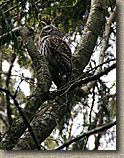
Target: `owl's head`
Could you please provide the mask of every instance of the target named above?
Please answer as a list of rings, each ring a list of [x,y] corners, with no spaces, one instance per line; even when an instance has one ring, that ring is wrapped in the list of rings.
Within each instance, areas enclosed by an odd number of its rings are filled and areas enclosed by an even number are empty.
[[[55,35],[61,37],[62,37],[62,35],[58,28],[51,24],[50,25],[46,25],[46,26],[42,28],[41,32],[41,36],[39,37],[43,37],[49,35]]]

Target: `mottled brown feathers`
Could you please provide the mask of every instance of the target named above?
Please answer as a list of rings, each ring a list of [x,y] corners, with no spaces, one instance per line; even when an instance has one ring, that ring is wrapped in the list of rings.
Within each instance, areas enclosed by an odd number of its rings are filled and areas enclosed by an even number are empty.
[[[50,67],[51,74],[53,78],[53,80],[57,87],[60,87],[62,83],[66,83],[70,80],[72,68],[71,55],[71,51],[68,45],[62,38],[62,36],[60,32],[55,26],[51,25],[46,25],[42,30],[39,39],[39,52],[40,52],[42,56],[46,56]]]

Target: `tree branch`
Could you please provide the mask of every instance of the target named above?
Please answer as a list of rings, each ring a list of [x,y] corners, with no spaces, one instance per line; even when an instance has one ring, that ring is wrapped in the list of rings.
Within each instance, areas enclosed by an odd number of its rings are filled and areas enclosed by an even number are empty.
[[[65,96],[62,97],[56,102],[52,105],[51,104],[49,108],[45,107],[46,108],[41,111],[40,115],[35,115],[35,118],[32,120],[33,117],[36,112],[36,111],[45,100],[48,99],[48,93],[51,83],[51,76],[48,68],[48,64],[46,59],[41,57],[39,53],[34,44],[33,36],[30,32],[29,28],[23,27],[19,30],[20,35],[21,35],[26,46],[29,54],[33,62],[34,67],[35,71],[37,74],[37,80],[38,82],[36,90],[33,95],[31,99],[27,102],[24,111],[29,121],[33,120],[32,121],[31,124],[33,128],[33,130],[37,135],[38,140],[40,143],[46,139],[50,134],[53,130],[57,124],[57,119],[61,119],[66,112],[67,111],[67,107],[69,103]],[[105,0],[103,1],[99,0],[95,0],[92,2],[90,14],[83,34],[82,39],[75,54],[74,55],[73,60],[74,74],[78,72],[80,73],[77,75],[82,74],[82,70],[87,64],[89,60],[96,42],[99,33],[100,33],[104,19],[104,15],[103,10],[105,10]],[[15,122],[13,124],[12,130],[8,131],[7,132],[6,137],[2,139],[4,140],[5,138],[7,143],[3,145],[4,150],[5,149],[12,149],[15,145],[16,144],[18,139],[24,132],[26,128],[24,122],[20,118]],[[26,143],[32,148],[30,149],[35,149],[36,145],[33,143],[32,138],[28,132],[25,134],[27,134],[22,141],[22,145],[23,145],[24,142],[24,146],[19,146],[21,144],[20,140],[18,143],[17,148],[20,147],[20,151],[22,149],[27,149],[27,147]],[[78,81],[78,84],[74,84],[75,87],[80,85],[83,84]],[[12,144],[14,145],[9,148],[7,147],[11,144]],[[10,133],[13,133],[14,130],[14,134],[10,137]],[[16,137],[16,141],[13,143],[12,140],[15,140]],[[70,93],[68,98],[71,99]],[[74,88],[72,84],[70,88]],[[0,43],[4,44],[3,40]],[[96,80],[98,76],[96,78],[94,77]],[[26,141],[28,140],[28,144]],[[84,61],[84,63],[81,62]],[[19,131],[17,130],[20,129]]]
[[[110,36],[111,24],[113,21],[115,17],[116,11],[116,6],[113,11],[113,13],[112,11],[108,19],[107,20],[107,24],[105,26],[104,37],[101,44],[101,49],[99,55],[99,64],[98,62],[99,65],[103,63],[104,61],[105,51],[107,50],[108,46],[108,44]],[[89,91],[89,89],[93,86],[95,81],[94,81],[90,83],[85,87],[85,91]],[[95,73],[95,74],[99,73],[102,69],[102,65],[103,66],[102,64],[97,70]]]
[[[76,73],[78,77],[82,72],[82,71],[88,63],[93,52],[93,50],[95,46],[98,36],[100,33],[102,29],[103,24],[105,20],[105,16],[104,14],[105,12],[106,0],[92,0],[91,3],[91,7],[87,22],[85,27],[84,28],[82,36],[77,48],[73,56],[73,59],[72,59],[74,67],[73,72],[75,75]]]
[[[63,87],[64,88],[59,89],[55,92],[53,92],[53,94],[51,95],[56,96],[58,95],[59,97],[62,96],[68,92],[73,90],[78,87],[82,86],[82,84],[86,84],[90,82],[98,80],[98,79],[104,75],[106,75],[112,70],[115,68],[116,68],[116,63],[110,66],[111,67],[106,68],[97,74],[92,76],[87,77],[83,79],[83,75],[78,78],[74,80],[70,81],[71,82]]]
[[[11,11],[13,10],[24,3],[26,0],[22,0],[22,1],[18,3],[18,4],[13,7],[10,8],[3,13],[6,14]],[[9,0],[9,2],[10,2],[10,1]],[[1,15],[0,14],[0,16],[1,16]]]
[[[6,85],[6,89],[10,90],[9,89],[9,84],[12,71],[14,60],[15,62],[16,56],[17,55],[13,54],[11,56],[11,63],[7,74]],[[6,99],[7,103],[6,101],[7,107],[7,112],[9,125],[11,128],[12,120],[11,113],[12,115],[10,104],[10,98],[8,94],[6,92]]]
[[[77,137],[65,143],[56,149],[54,150],[60,150],[64,148],[65,147],[67,147],[71,144],[75,142],[80,140],[81,139],[87,137],[85,136],[90,136],[90,135],[105,131],[106,130],[114,126],[115,124],[116,126],[116,120],[115,122],[111,122],[104,125],[100,127],[96,128],[84,133]]]
[[[11,0],[5,0],[7,1],[2,1],[4,2],[0,3],[0,8],[1,6],[0,10],[1,9],[11,2]]]
[[[1,46],[8,42],[14,38],[15,38],[15,34],[18,38],[19,34],[20,36],[19,31],[24,27],[21,26],[17,27],[7,33],[4,34],[0,36],[0,46]]]
[[[107,50],[108,46],[108,44],[111,32],[111,27],[112,23],[115,18],[116,12],[116,6],[113,11],[111,13],[108,19],[107,18],[107,22],[105,26],[104,37],[101,44],[101,49],[99,55],[99,64],[103,63],[104,61],[105,51]],[[97,71],[96,73],[100,71],[101,71],[102,67],[102,65]]]
[[[0,91],[3,91],[4,92],[11,97],[13,101],[19,112],[19,113],[22,117],[24,121],[24,122],[28,128],[31,135],[33,139],[38,150],[40,150],[40,146],[39,146],[37,141],[36,136],[35,136],[31,126],[30,125],[26,117],[23,113],[15,97],[15,96],[12,95],[9,90],[8,90],[1,88],[0,87]]]
[[[91,81],[99,79],[99,77],[100,77],[106,74],[114,68],[115,68],[116,63],[115,65],[114,63],[111,67],[107,68],[103,71],[98,74],[91,77],[88,77],[84,79],[80,79],[79,81],[74,82],[72,86],[71,85],[69,90],[69,87],[66,92],[66,93],[65,93],[63,93],[57,97],[58,98],[54,100],[49,103],[49,107],[47,107],[42,110],[36,115],[35,116],[31,123],[32,127],[36,134],[36,136],[40,139],[38,139],[40,143],[44,141],[46,137],[48,137],[57,124],[57,118],[64,115],[69,102],[67,104],[66,102],[66,98],[65,96],[67,92],[71,91],[72,90],[78,86],[82,85],[83,83],[87,83]],[[35,146],[32,140],[31,135],[27,132],[26,132],[25,136],[22,141],[21,139],[18,143],[13,149],[14,150],[26,150],[31,148],[35,149]]]
[[[38,50],[36,49],[33,38],[32,30],[29,28],[21,26],[15,30],[22,36],[23,41],[25,44],[27,48],[29,54],[32,60],[33,66],[35,70],[37,76],[36,76],[38,84],[37,83],[37,87],[32,97],[27,101],[24,111],[25,117],[26,115],[29,121],[30,122],[33,117],[35,112],[38,110],[41,105],[48,97],[49,89],[51,85],[52,77],[51,79],[51,74],[48,67],[48,63],[45,57],[43,57],[40,55]],[[23,134],[26,129],[25,122],[24,124],[23,118],[22,120],[20,116],[19,118],[15,118],[17,119],[13,122],[11,129],[7,131],[5,135],[4,134],[5,139],[3,139],[2,148],[8,149],[12,149],[13,147],[17,142],[19,137]],[[15,133],[12,135],[10,135],[10,133]],[[20,129],[19,131],[17,130]],[[15,138],[16,136],[16,140]]]

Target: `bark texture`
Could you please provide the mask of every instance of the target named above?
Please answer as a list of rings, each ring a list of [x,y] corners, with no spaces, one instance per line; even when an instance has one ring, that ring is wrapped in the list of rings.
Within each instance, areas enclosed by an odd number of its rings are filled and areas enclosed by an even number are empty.
[[[73,92],[64,95],[60,98],[56,97],[55,99],[50,101],[49,107],[40,108],[42,109],[39,112],[37,111],[44,101],[46,101],[49,97],[49,90],[51,83],[51,75],[49,71],[48,64],[46,59],[41,57],[37,49],[34,44],[34,39],[33,41],[34,36],[30,29],[25,27],[20,27],[18,31],[16,30],[22,37],[24,43],[33,62],[34,69],[37,75],[37,87],[35,91],[33,96],[27,101],[25,109],[23,111],[31,125],[35,135],[39,144],[45,140],[50,134],[56,126],[58,121],[60,120],[67,111],[71,103],[71,97],[73,96]],[[79,44],[73,56],[73,76],[81,75],[83,70],[88,63],[93,52],[97,39],[97,38],[101,31],[105,20],[105,16],[104,16],[106,4],[106,0],[100,1],[102,0],[91,0],[91,8],[90,13]],[[21,115],[12,125],[11,129],[6,132],[2,141],[1,146],[2,149],[25,150],[32,150],[37,149],[32,137],[26,128],[22,118],[21,119]],[[18,140],[25,130],[25,134],[24,139]]]
[[[74,74],[77,74],[77,77],[80,73],[81,74],[85,67],[88,63],[93,52],[93,50],[95,46],[98,36],[102,31],[104,25],[105,19],[105,14],[106,0],[101,1],[99,0],[92,0],[91,3],[91,7],[87,22],[86,21],[86,26],[84,28],[82,36],[77,48],[74,54],[73,59],[73,65]]]

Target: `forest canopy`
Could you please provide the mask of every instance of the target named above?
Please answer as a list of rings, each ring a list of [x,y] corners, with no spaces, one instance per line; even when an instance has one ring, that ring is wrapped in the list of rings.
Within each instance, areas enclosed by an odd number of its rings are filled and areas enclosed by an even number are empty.
[[[68,0],[65,1],[61,0],[0,0],[0,149],[7,150],[116,150],[116,76],[116,22],[115,18],[116,14],[116,0]],[[49,64],[46,58],[41,57],[39,53],[39,46],[38,44],[40,33],[44,25],[49,25],[51,24],[55,26],[60,30],[63,39],[69,46],[72,53],[72,69],[71,80],[58,88],[56,86],[52,79],[49,68]],[[48,79],[47,75],[51,76]]]

